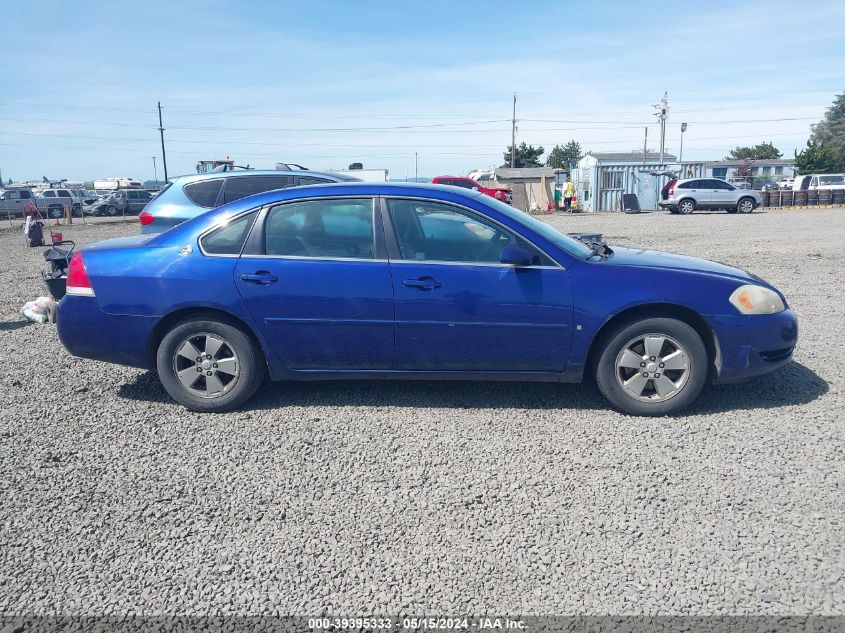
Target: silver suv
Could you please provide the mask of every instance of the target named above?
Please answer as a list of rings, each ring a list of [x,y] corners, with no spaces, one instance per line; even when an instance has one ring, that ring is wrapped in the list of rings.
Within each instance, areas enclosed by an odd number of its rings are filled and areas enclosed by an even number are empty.
[[[673,179],[666,184],[661,191],[659,206],[667,209],[674,214],[689,214],[698,209],[726,209],[728,213],[750,213],[763,202],[761,197],[755,190],[741,189],[723,180],[714,178],[697,178],[695,179]]]

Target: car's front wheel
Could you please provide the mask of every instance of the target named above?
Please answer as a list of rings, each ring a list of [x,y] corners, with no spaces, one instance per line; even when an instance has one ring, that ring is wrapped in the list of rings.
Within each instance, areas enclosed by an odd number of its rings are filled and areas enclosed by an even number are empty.
[[[708,375],[708,353],[697,331],[685,322],[669,318],[648,318],[623,325],[610,335],[603,347],[596,366],[596,381],[601,392],[615,408],[632,415],[656,416],[677,413],[692,403],[698,396],[706,383]]]
[[[161,382],[171,397],[191,410],[209,412],[230,410],[239,406],[251,397],[263,382],[265,371],[262,356],[250,336],[238,327],[209,315],[205,318],[201,315],[178,323],[165,335],[159,346],[157,356],[157,368]]]
[[[754,200],[750,197],[746,197],[741,199],[738,203],[737,208],[740,213],[750,213],[754,211],[756,204]]]

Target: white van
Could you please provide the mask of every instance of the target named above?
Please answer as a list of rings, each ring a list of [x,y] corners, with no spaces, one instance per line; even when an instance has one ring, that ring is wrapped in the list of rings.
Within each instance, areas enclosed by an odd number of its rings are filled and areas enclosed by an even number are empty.
[[[811,175],[800,175],[796,177],[792,187],[794,191],[807,190],[822,190],[845,189],[845,174],[813,174]]]

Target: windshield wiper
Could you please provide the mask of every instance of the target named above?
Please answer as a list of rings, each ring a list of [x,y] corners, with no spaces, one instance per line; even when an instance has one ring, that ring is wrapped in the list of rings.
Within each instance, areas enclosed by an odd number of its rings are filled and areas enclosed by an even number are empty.
[[[599,243],[591,243],[591,250],[590,254],[587,259],[596,256],[607,258],[613,255],[613,250],[604,242]]]

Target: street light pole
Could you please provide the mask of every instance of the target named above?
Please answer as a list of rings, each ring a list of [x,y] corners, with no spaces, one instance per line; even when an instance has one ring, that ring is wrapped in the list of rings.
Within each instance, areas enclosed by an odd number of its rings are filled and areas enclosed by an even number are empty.
[[[515,143],[516,121],[516,93],[514,93],[513,98],[513,105],[512,128],[512,148],[510,165],[511,169],[515,167],[515,150],[516,152]]]
[[[684,133],[687,128],[687,123],[683,122],[681,125],[680,149],[679,156],[679,163],[682,163],[683,155],[683,141]]]

